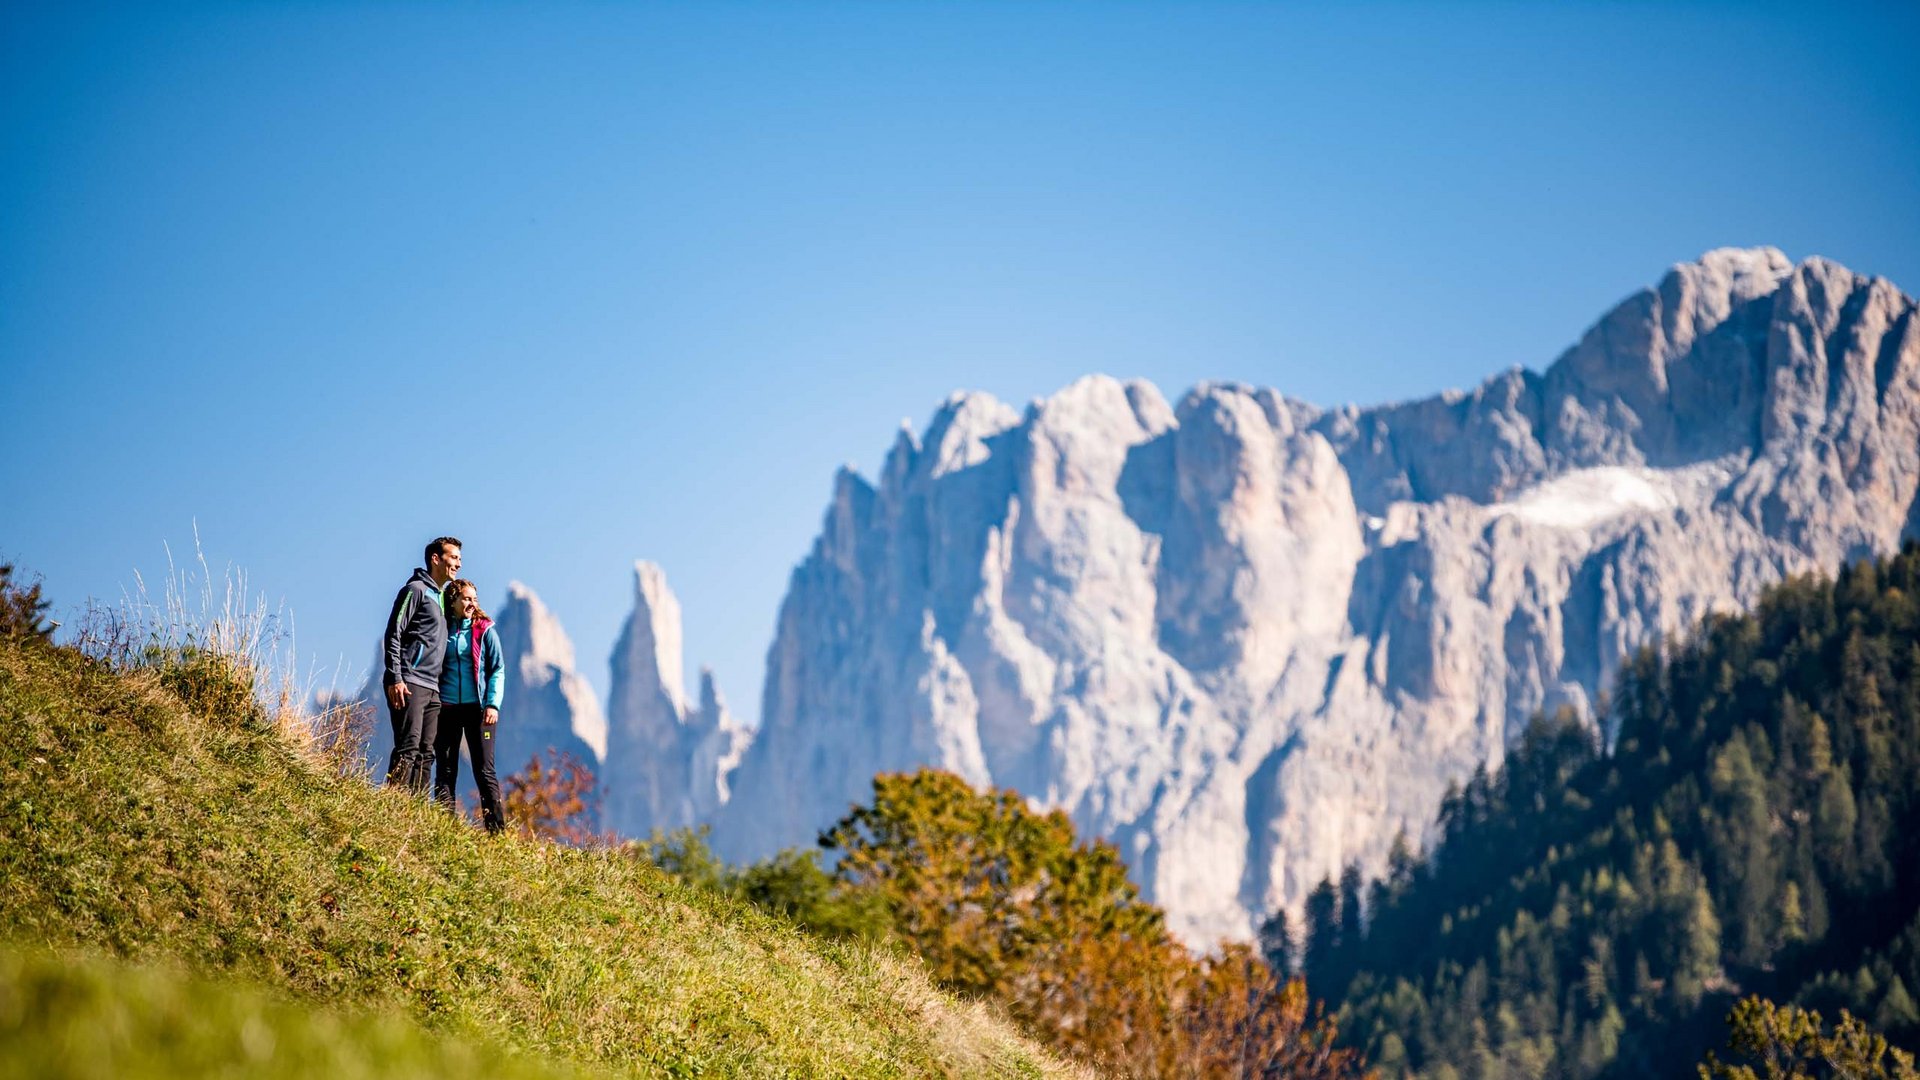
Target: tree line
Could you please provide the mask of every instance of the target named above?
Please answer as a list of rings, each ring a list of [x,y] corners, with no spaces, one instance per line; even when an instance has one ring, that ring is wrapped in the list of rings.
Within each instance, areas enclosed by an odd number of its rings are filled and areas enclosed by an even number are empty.
[[[1296,971],[1339,1009],[1343,1040],[1390,1074],[1459,1078],[1690,1075],[1708,1048],[1726,1040],[1725,1018],[1738,998],[1754,995],[1805,1010],[1842,1010],[1906,1046],[1920,1037],[1920,857],[1914,827],[1920,792],[1920,548],[1910,545],[1892,559],[1853,563],[1833,579],[1803,576],[1770,589],[1750,615],[1708,617],[1687,640],[1642,652],[1625,666],[1604,715],[1605,734],[1568,712],[1534,721],[1497,770],[1482,769],[1444,798],[1431,851],[1416,854],[1403,839],[1380,880],[1366,883],[1354,867],[1313,891],[1297,934],[1280,918],[1263,930],[1264,951],[1278,971]]]

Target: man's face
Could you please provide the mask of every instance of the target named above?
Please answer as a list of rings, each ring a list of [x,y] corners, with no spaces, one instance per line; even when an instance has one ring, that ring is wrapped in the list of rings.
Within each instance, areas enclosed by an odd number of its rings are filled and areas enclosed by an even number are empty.
[[[461,549],[457,547],[446,547],[440,555],[430,556],[428,568],[430,574],[441,584],[457,576],[461,566],[462,556]]]

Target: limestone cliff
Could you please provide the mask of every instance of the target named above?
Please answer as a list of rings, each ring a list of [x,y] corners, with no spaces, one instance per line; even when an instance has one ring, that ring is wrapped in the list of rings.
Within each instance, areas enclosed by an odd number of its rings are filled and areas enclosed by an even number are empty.
[[[603,789],[606,822],[622,835],[644,838],[656,829],[667,830],[707,822],[729,796],[728,780],[751,734],[731,716],[708,671],[703,673],[698,704],[690,704],[684,691],[681,610],[659,567],[649,562],[635,563],[635,604],[613,653],[609,713],[611,721]]]
[[[720,850],[739,859],[802,843],[867,793],[874,773],[932,763],[1069,810],[1082,827],[1116,842],[1146,890],[1191,941],[1239,937],[1350,858],[1377,869],[1397,830],[1424,831],[1448,782],[1499,756],[1532,713],[1564,703],[1588,709],[1627,654],[1716,610],[1750,603],[1767,582],[1894,546],[1914,530],[1920,457],[1920,334],[1913,301],[1886,281],[1764,250],[1712,252],[1616,307],[1542,374],[1515,369],[1465,393],[1382,407],[1323,411],[1263,388],[1203,384],[1171,407],[1152,386],[1091,376],[1019,412],[983,394],[955,394],[920,438],[901,433],[876,483],[842,471],[815,547],[794,573],[771,648],[761,727],[725,791],[680,794],[666,776],[629,821],[714,820]],[[698,745],[679,683],[678,606],[643,573],[636,615],[617,655],[614,752],[630,738],[637,770]]]

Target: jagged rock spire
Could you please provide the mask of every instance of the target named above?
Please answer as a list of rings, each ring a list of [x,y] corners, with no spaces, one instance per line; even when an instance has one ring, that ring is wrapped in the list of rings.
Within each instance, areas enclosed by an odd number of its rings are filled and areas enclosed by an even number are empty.
[[[606,755],[607,723],[599,701],[589,682],[575,670],[574,646],[559,622],[530,587],[513,580],[496,617],[506,667],[506,678],[495,763],[503,777],[522,769],[530,758],[549,749],[564,751],[597,770]]]
[[[645,837],[653,831],[685,827],[707,820],[724,800],[729,776],[751,736],[727,711],[710,673],[703,669],[700,705],[690,708],[685,696],[681,610],[659,566],[642,560],[634,566],[634,605],[613,652],[607,765],[601,777],[607,824],[623,836]]]

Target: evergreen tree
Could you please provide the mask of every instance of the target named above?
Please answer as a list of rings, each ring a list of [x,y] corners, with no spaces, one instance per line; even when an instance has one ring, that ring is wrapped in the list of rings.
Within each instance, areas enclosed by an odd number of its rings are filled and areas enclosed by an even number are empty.
[[[1258,931],[1258,944],[1263,959],[1273,971],[1283,976],[1290,976],[1296,972],[1297,951],[1289,918],[1285,909],[1281,908],[1274,911],[1261,925]]]
[[[1781,889],[1771,834],[1771,816],[1765,781],[1755,763],[1744,729],[1735,733],[1713,757],[1708,783],[1712,794],[1707,824],[1709,849],[1713,854],[1717,890],[1730,915],[1729,937],[1736,963],[1757,968],[1768,960],[1775,937],[1775,920]]]
[[[1903,980],[1895,974],[1873,1017],[1874,1026],[1883,1031],[1907,1031],[1920,1024],[1920,1013]]]
[[[1479,770],[1442,800],[1432,852],[1399,865],[1369,891],[1359,969],[1340,981],[1347,1036],[1422,1076],[1665,1076],[1705,1053],[1734,986],[1871,1017],[1897,1039],[1920,1039],[1912,990],[1920,981],[1920,840],[1909,826],[1920,818],[1920,546],[1910,545],[1894,560],[1849,568],[1837,582],[1795,577],[1766,592],[1751,615],[1707,617],[1684,638],[1628,658],[1610,695],[1612,747],[1594,746],[1591,725],[1558,717],[1538,720],[1515,741],[1499,771]],[[1323,881],[1308,909],[1307,970],[1326,964],[1354,927],[1344,902],[1356,891]]]
[[[1309,985],[1319,987],[1331,985],[1338,963],[1341,915],[1339,894],[1330,878],[1323,878],[1307,897],[1304,907],[1305,939],[1301,968]]]
[[[1736,1059],[1744,1057],[1760,1066],[1724,1063],[1711,1051],[1697,1071],[1701,1080],[1813,1080],[1831,1077],[1846,1080],[1918,1080],[1912,1054],[1890,1045],[1886,1039],[1843,1010],[1839,1023],[1830,1035],[1818,1012],[1807,1012],[1792,1006],[1780,1007],[1756,996],[1740,1001],[1726,1019],[1730,1030],[1729,1047]]]
[[[1362,897],[1363,880],[1357,863],[1349,863],[1342,871],[1339,886],[1340,901],[1339,912],[1340,922],[1337,969],[1331,974],[1331,981],[1325,984],[1325,992],[1331,994],[1343,992],[1346,983],[1361,964],[1365,940]]]

